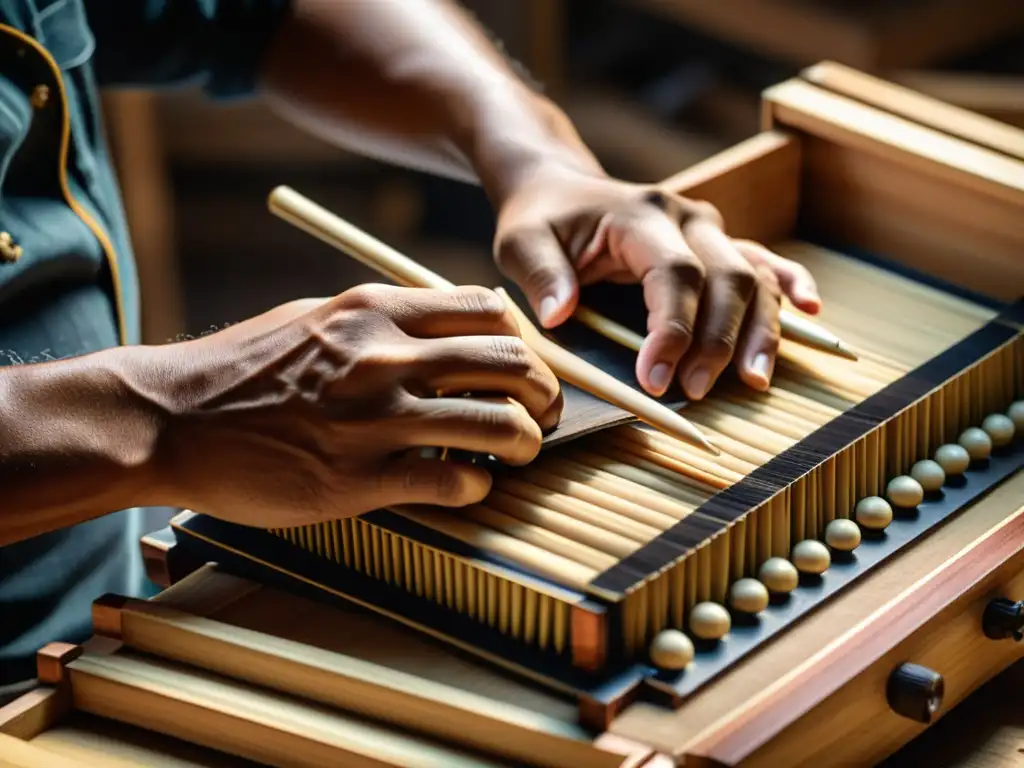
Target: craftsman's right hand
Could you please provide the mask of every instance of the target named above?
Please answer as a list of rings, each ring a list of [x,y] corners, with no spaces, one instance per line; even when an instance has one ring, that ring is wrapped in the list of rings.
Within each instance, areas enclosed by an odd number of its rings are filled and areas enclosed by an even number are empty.
[[[512,465],[526,464],[538,455],[543,432],[557,425],[562,407],[557,377],[519,337],[517,326],[498,295],[484,288],[463,288],[449,292],[370,285],[355,288],[331,299],[292,302],[208,336],[154,350],[180,387],[163,409],[168,415],[161,476],[172,478],[174,498],[179,505],[239,523],[264,527],[287,527],[346,517],[394,504],[434,504],[453,508],[481,501],[490,489],[490,475],[481,467],[419,456],[421,446],[488,453]]]
[[[705,398],[729,364],[734,362],[741,381],[761,392],[770,387],[781,334],[780,317],[783,295],[804,312],[815,315],[822,306],[816,283],[806,268],[753,242],[735,240],[727,236],[721,214],[709,204],[669,193],[657,187],[622,182],[577,159],[544,164],[519,174],[520,179],[500,203],[494,254],[503,273],[521,287],[544,328],[555,328],[568,320],[577,309],[581,286],[602,282],[641,284],[648,315],[645,341],[636,358],[636,379],[649,394],[662,396],[675,379],[691,401]]]

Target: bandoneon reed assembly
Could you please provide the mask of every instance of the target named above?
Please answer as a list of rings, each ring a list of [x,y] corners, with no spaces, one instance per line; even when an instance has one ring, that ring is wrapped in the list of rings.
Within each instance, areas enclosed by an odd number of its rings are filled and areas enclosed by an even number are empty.
[[[466,509],[412,508],[381,510],[357,518],[265,533],[189,516],[174,525],[186,540],[230,547],[246,558],[333,594],[342,594],[579,697],[586,721],[604,724],[640,684],[677,703],[804,614],[1020,468],[1024,389],[1022,211],[1024,184],[1020,161],[1011,159],[801,79],[778,86],[765,95],[766,132],[733,152],[748,157],[747,177],[715,200],[715,180],[686,184],[724,162],[719,157],[665,185],[722,207],[731,236],[755,239],[804,264],[817,279],[825,304],[818,321],[859,352],[854,362],[784,341],[770,392],[763,394],[724,381],[703,401],[681,411],[723,452],[719,457],[635,423],[600,428],[553,447],[526,468],[496,470],[494,489],[484,502]],[[631,381],[632,354],[573,322],[555,339]],[[689,637],[662,636],[683,646],[678,670],[654,663],[652,644],[666,628],[680,630]],[[621,289],[610,298],[583,299],[611,315],[624,312]]]
[[[568,398],[567,421],[585,424],[524,468],[495,468],[494,490],[482,503],[462,510],[404,507],[306,527],[264,531],[222,523],[196,509],[173,521],[176,550],[264,583],[361,606],[577,702],[581,724],[600,732],[614,726],[676,759],[722,765],[757,764],[784,756],[785,765],[800,765],[823,746],[813,739],[803,745],[788,728],[861,675],[884,665],[885,700],[872,709],[924,727],[942,710],[1024,654],[1024,515],[1020,470],[1024,457],[1024,134],[829,63],[765,92],[763,133],[663,183],[665,189],[717,205],[732,237],[756,240],[805,265],[818,281],[825,307],[816,321],[854,348],[859,359],[850,361],[784,340],[770,392],[758,394],[725,376],[706,399],[680,410],[722,453],[717,457],[585,398]],[[1002,487],[1019,499],[977,530],[979,542],[934,567],[946,569],[871,610],[860,631],[803,650],[800,669],[746,691],[744,704],[674,744],[664,719],[687,712],[687,702],[714,695],[719,679],[801,636],[799,628],[878,571],[928,548],[947,526],[990,508]],[[977,653],[969,678],[886,654],[935,617],[970,612]],[[633,384],[633,353],[572,321],[554,336],[566,348]],[[586,305],[641,331],[620,287],[585,294]],[[881,748],[851,743],[842,759],[853,763],[894,750],[913,735],[897,725],[879,736]]]

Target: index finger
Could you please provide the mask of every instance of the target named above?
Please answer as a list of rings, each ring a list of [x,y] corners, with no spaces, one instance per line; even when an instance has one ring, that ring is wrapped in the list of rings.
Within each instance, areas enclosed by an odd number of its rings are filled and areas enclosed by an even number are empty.
[[[407,335],[418,338],[438,338],[462,336],[520,336],[518,325],[499,295],[493,290],[475,286],[460,287],[450,291],[380,285],[382,286],[364,286],[345,293],[345,307],[371,309],[386,316]]]

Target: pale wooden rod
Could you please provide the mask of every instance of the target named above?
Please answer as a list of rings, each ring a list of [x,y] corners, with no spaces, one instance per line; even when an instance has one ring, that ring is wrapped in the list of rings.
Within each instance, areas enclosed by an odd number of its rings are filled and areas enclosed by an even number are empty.
[[[670,409],[561,347],[540,332],[500,286],[497,290],[517,321],[523,339],[560,379],[624,410],[658,430],[700,447],[716,456],[721,454],[692,423]],[[272,191],[268,200],[269,209],[275,215],[345,253],[365,265],[401,285],[446,290],[455,289],[454,284],[392,248],[289,187],[279,186]]]
[[[850,360],[857,361],[858,357],[852,349],[837,336],[821,326],[807,319],[783,309],[780,313],[781,335],[785,338],[808,347]],[[608,318],[585,306],[579,306],[574,314],[574,318],[592,330],[617,343],[634,351],[639,352],[644,341],[644,336]]]

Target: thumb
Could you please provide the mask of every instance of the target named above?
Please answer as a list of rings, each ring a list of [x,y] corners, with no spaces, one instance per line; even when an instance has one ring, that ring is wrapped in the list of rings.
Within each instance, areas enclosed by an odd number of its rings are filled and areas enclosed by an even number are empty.
[[[498,242],[496,261],[503,274],[518,285],[524,293],[541,325],[546,328],[554,328],[569,319],[576,310],[579,294],[579,285],[575,270],[554,234],[547,230],[509,236]]]
[[[491,490],[491,475],[481,467],[438,458],[422,458],[414,452],[409,452],[402,456],[394,458],[384,467],[380,477],[380,490],[387,500],[383,506],[398,504],[425,504],[453,508],[481,502]]]

